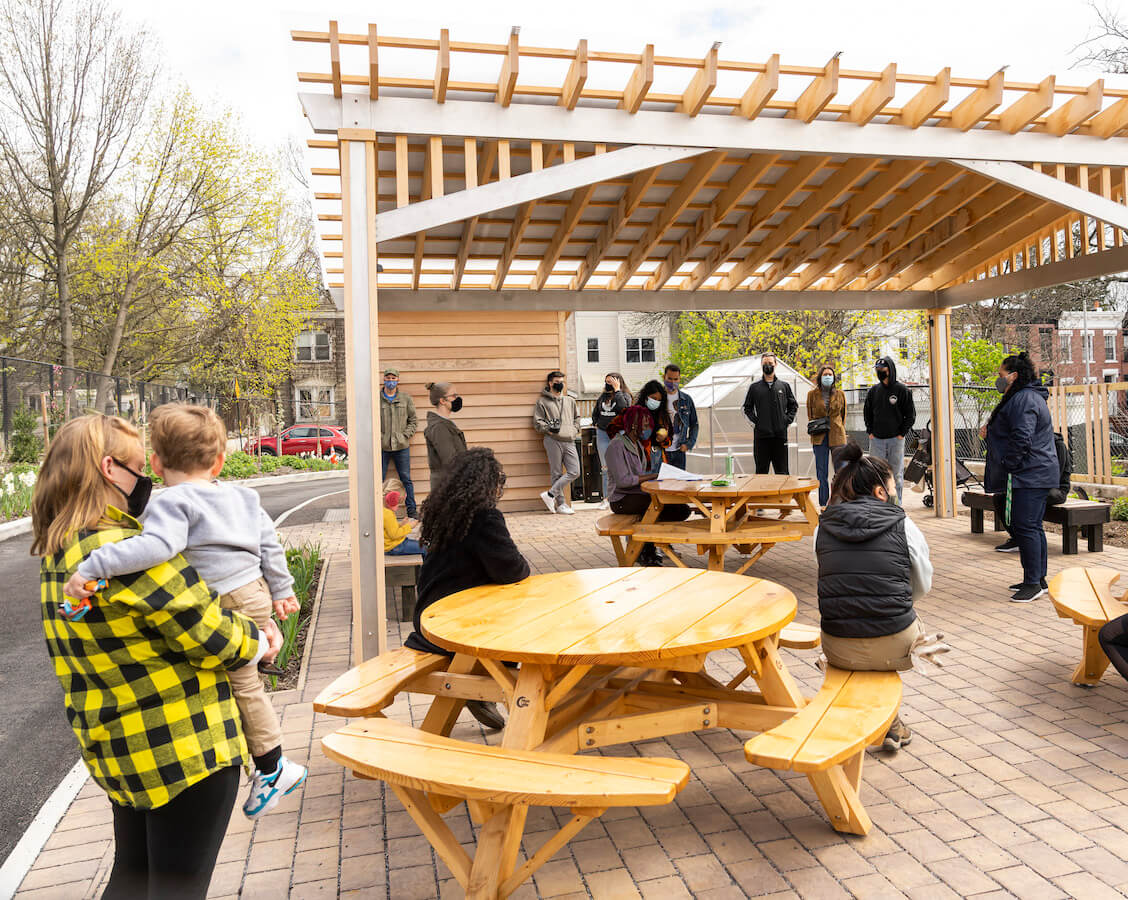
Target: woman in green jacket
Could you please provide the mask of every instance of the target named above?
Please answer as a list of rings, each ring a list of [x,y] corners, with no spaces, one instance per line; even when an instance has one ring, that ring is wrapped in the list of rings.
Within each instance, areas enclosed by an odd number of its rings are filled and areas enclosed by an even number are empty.
[[[427,383],[431,405],[436,408],[428,413],[424,435],[427,447],[432,492],[457,454],[468,449],[464,434],[452,420],[452,416],[462,409],[463,400],[449,382]]]
[[[115,859],[103,898],[204,898],[239,787],[239,772],[250,760],[227,671],[276,657],[282,638],[273,621],[261,630],[249,618],[220,606],[218,599],[180,555],[150,569],[111,579],[81,607],[63,596],[64,587],[81,562],[98,547],[135,535],[151,488],[138,431],[123,419],[91,414],[66,423],[51,442],[32,499],[33,554],[41,556],[41,615],[48,651],[64,693],[65,709],[91,777],[108,794],[114,814]]]

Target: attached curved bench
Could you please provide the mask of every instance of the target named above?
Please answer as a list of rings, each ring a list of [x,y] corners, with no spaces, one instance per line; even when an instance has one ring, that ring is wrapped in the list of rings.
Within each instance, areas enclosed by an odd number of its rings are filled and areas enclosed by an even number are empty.
[[[778,646],[793,649],[814,649],[821,645],[821,628],[793,621],[782,628],[779,635]]]
[[[313,702],[315,712],[348,717],[364,717],[374,715],[394,702],[396,696],[408,682],[420,676],[446,668],[451,659],[446,656],[401,648],[365,661],[340,676],[320,692]]]
[[[854,672],[828,667],[821,690],[802,711],[774,728],[751,739],[745,745],[745,754],[749,761],[757,765],[807,774],[835,830],[866,835],[872,824],[860,801],[861,770],[866,748],[883,737],[897,713],[901,698],[901,681],[897,672]]]
[[[610,807],[649,806],[668,804],[689,780],[689,765],[673,759],[578,756],[515,750],[473,744],[421,731],[386,719],[372,719],[351,724],[321,739],[324,755],[365,777],[387,781],[470,898],[499,898],[508,896],[587,824]],[[470,857],[428,800],[428,792],[461,798],[476,805],[485,820],[474,859]],[[573,817],[522,866],[514,869],[529,805],[570,808]]]
[[[596,523],[597,534],[601,536],[610,537],[617,561],[620,566],[628,566],[633,565],[639,551],[629,552],[623,538],[629,539],[641,518],[635,515],[621,514],[609,514],[599,518]]]

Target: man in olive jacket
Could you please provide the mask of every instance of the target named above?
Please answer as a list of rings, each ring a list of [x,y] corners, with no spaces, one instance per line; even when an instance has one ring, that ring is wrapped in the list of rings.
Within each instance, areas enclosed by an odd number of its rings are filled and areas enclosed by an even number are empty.
[[[557,369],[546,376],[545,386],[534,407],[533,422],[535,430],[543,436],[543,441],[548,459],[552,481],[551,487],[540,495],[550,512],[569,515],[575,513],[564,491],[580,474],[579,457],[574,443],[580,432],[580,417],[575,399],[565,392],[565,375]]]
[[[384,383],[380,398],[381,418],[381,452],[382,479],[386,478],[389,461],[394,462],[396,470],[405,492],[405,511],[409,518],[417,518],[417,510],[410,470],[410,441],[417,429],[417,416],[414,404],[410,396],[398,391],[399,369],[389,366],[384,373]]]

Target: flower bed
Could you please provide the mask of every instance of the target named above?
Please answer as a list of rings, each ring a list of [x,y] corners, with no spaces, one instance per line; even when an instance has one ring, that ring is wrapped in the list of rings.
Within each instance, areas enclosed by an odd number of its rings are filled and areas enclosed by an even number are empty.
[[[296,686],[299,678],[303,651],[313,610],[313,602],[324,566],[320,544],[306,543],[285,549],[289,570],[294,579],[294,593],[300,604],[299,612],[291,615],[284,621],[276,620],[283,635],[283,646],[275,662],[276,666],[285,671],[286,675],[266,677],[268,690],[287,690]]]

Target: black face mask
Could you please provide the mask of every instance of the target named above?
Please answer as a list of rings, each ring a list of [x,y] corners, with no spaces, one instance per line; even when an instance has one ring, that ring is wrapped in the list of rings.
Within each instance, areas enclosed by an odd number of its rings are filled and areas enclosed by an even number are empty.
[[[563,391],[564,386],[563,382],[553,382],[551,386],[553,391],[559,393]]]
[[[889,373],[887,369],[879,368],[875,370],[877,376],[879,380],[884,381],[887,377]]]
[[[775,366],[772,364],[764,364],[762,367],[762,371],[765,376],[771,376],[774,372]]]
[[[609,383],[605,383],[604,393],[611,393],[614,391],[614,387]]]
[[[133,470],[115,458],[114,463],[136,477],[134,488],[128,494],[118,486],[114,485],[127,498],[127,511],[130,516],[137,518],[142,514],[146,507],[152,491],[152,479],[148,476]]]
[[[458,396],[451,401],[451,413],[456,413],[462,409],[463,403],[462,397]]]

